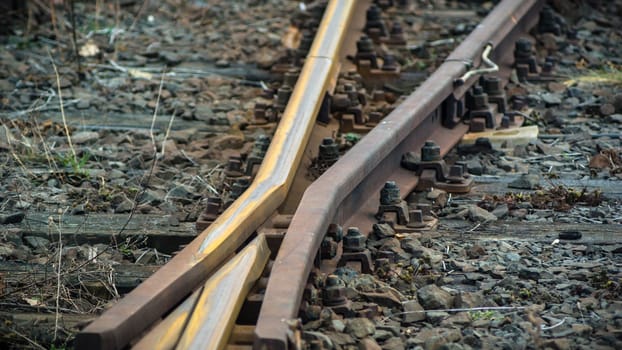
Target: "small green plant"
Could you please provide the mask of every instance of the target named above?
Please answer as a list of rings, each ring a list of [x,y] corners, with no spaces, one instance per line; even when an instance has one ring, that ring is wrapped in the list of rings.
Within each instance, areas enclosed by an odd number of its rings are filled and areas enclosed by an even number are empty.
[[[125,256],[132,256],[132,252],[133,252],[131,247],[128,243],[124,243],[120,245],[119,245],[118,249],[120,253],[121,253]]]
[[[519,292],[519,296],[524,299],[528,299],[531,298],[532,294],[531,291],[525,288],[522,288]]]
[[[476,320],[490,320],[494,319],[496,315],[495,311],[491,310],[487,310],[489,311],[479,311],[469,312],[470,317],[475,321]]]
[[[89,152],[84,152],[80,158],[76,158],[71,154],[62,154],[58,156],[58,162],[64,167],[68,167],[72,168],[75,173],[88,177],[88,171],[84,168],[86,164],[90,159],[91,156]]]
[[[355,144],[361,139],[361,136],[359,134],[353,133],[347,133],[343,136],[346,143],[354,145]]]
[[[428,64],[426,62],[419,60],[414,63],[414,66],[417,71],[422,71],[428,68]]]
[[[407,269],[401,271],[399,275],[399,278],[408,283],[414,282],[413,281],[413,273],[412,266],[409,266],[409,268],[405,268]]]

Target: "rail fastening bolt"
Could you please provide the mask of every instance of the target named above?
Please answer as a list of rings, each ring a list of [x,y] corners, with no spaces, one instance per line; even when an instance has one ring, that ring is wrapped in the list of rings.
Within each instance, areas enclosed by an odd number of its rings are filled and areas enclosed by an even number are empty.
[[[426,162],[439,161],[441,160],[440,151],[440,146],[439,146],[433,141],[429,140],[425,142],[425,143],[421,149],[421,160]]]
[[[484,110],[488,108],[488,94],[485,93],[483,88],[478,85],[473,88],[473,94],[474,110]]]
[[[484,90],[487,94],[492,95],[494,95],[499,94],[503,92],[501,89],[501,82],[499,78],[497,77],[485,77],[483,80],[483,84]]]
[[[424,218],[422,210],[416,209],[411,209],[413,210],[409,210],[409,222],[407,226],[414,227],[423,227],[425,226],[424,222]]]
[[[276,107],[282,112],[285,108],[292,93],[292,88],[287,85],[283,85],[277,90],[277,94]]]
[[[233,183],[231,187],[230,198],[233,199],[237,199],[250,185],[250,183],[249,178],[245,177],[240,177]]]
[[[232,172],[241,172],[242,170],[242,162],[240,158],[238,157],[233,157],[233,156],[228,159],[227,167],[227,171]]]
[[[365,250],[366,246],[366,242],[367,238],[363,235],[361,233],[358,227],[349,227],[346,234],[343,238],[343,248],[345,252],[361,252]]]
[[[458,165],[454,164],[449,169],[447,180],[450,182],[463,182],[464,180],[464,168],[462,165]]]
[[[300,54],[304,53],[306,54],[310,49],[314,38],[314,34],[312,32],[308,31],[304,31],[298,49],[297,49]]]
[[[326,277],[325,287],[322,292],[322,298],[324,305],[329,306],[333,306],[340,305],[346,302],[345,291],[345,286],[342,280],[337,276],[332,274]]]
[[[383,187],[380,192],[380,205],[390,205],[399,203],[401,200],[400,194],[400,190],[395,181],[387,181]]]
[[[382,69],[384,71],[395,71],[398,69],[398,65],[396,60],[394,56],[389,54],[388,54],[386,55],[385,55],[383,64]]]
[[[366,19],[368,23],[375,23],[381,20],[381,10],[376,4],[372,4],[368,9],[366,13]]]
[[[323,139],[319,147],[318,161],[325,166],[330,166],[336,162],[339,158],[339,147],[337,143],[335,143],[333,139],[329,137]]]
[[[370,38],[366,35],[362,35],[356,44],[358,53],[360,54],[363,53],[370,53],[374,51],[373,44]]]
[[[292,87],[295,86],[297,79],[298,79],[299,71],[298,69],[289,69],[284,75],[284,85],[287,85]]]
[[[516,41],[515,46],[515,57],[520,58],[527,58],[531,56],[532,52],[532,42],[525,38],[521,38]]]
[[[390,32],[391,36],[399,36],[403,35],[403,29],[399,21],[395,21],[392,25]]]

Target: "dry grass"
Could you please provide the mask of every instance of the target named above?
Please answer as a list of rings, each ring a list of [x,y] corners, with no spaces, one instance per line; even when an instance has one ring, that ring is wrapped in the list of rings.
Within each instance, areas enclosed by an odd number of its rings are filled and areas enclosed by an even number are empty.
[[[619,87],[622,86],[622,67],[609,62],[601,69],[583,69],[579,64],[580,74],[579,74],[564,82],[565,86],[580,85],[602,85]]]

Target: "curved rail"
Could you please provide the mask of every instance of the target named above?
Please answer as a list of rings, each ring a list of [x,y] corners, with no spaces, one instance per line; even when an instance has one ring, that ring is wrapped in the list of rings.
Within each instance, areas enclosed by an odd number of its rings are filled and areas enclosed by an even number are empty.
[[[333,89],[338,71],[338,56],[356,1],[352,0],[332,0],[328,5],[314,41],[265,158],[254,181],[241,197],[237,200],[194,240],[168,263],[83,330],[76,338],[76,348],[115,349],[123,348],[148,327],[177,304],[203,281],[220,265],[240,247],[244,242],[285,200],[299,164],[325,94]]]
[[[444,155],[467,130],[467,125],[460,123],[450,130],[441,126],[441,103],[451,95],[459,99],[477,79],[468,79],[463,86],[455,87],[453,81],[466,72],[465,62],[480,63],[482,50],[489,42],[494,46],[493,58],[502,66],[511,62],[512,46],[517,36],[535,24],[543,1],[531,0],[520,1],[504,0],[487,17],[422,85],[343,157],[307,189],[289,227],[273,266],[255,332],[255,349],[288,349],[289,320],[296,318],[306,282],[313,264],[314,259],[329,225],[334,222],[345,224],[353,222],[352,217],[358,210],[357,227],[363,221],[371,221],[378,206],[378,193],[385,181],[389,179],[396,181],[402,188],[402,194],[406,196],[416,183],[416,177],[399,166],[402,154],[420,148],[426,139],[433,139],[439,144]]]
[[[238,254],[230,260],[207,280],[202,290],[194,293],[135,345],[133,349],[157,350],[155,349],[192,348],[201,347],[211,349],[223,348],[227,341],[233,324],[241,306],[240,299],[245,297],[253,284],[260,276],[269,257],[270,253],[264,235],[259,235]]]

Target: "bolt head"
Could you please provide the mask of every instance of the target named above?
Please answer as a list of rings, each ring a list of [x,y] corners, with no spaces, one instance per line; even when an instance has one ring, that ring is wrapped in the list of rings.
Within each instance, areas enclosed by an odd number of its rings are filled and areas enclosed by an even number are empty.
[[[343,283],[340,278],[337,275],[331,274],[326,277],[326,280],[325,285],[328,289],[328,287],[332,287],[341,285]]]
[[[409,213],[409,223],[423,223],[423,214],[421,210],[410,210]]]
[[[426,141],[424,145],[421,149],[421,160],[424,161],[436,161],[441,160],[440,153],[440,146],[438,146],[435,142],[431,141]]]
[[[359,252],[365,250],[366,246],[366,237],[361,234],[358,228],[353,227],[349,228],[345,237],[343,237],[343,245],[344,251],[349,252]]]
[[[459,165],[452,165],[449,170],[449,176],[454,177],[463,177],[464,173],[464,169],[463,166]]]
[[[341,303],[345,301],[345,286],[342,280],[338,276],[334,275],[330,275],[326,277],[325,287],[322,291],[322,298],[325,304],[330,305],[335,305]]]
[[[334,143],[334,140],[332,138],[328,137],[324,138],[323,137],[322,144],[325,145],[330,145]]]

